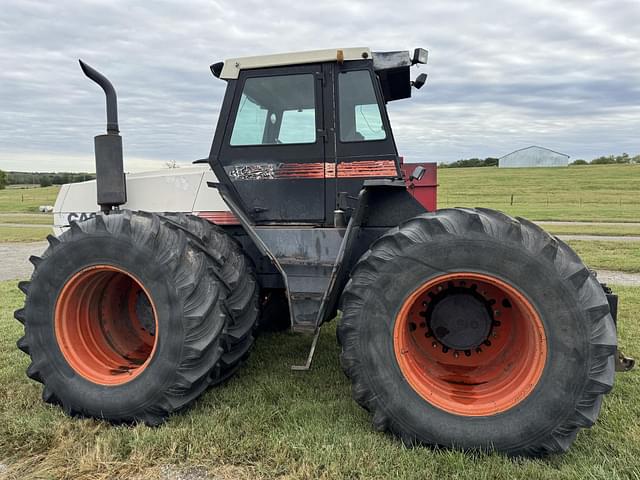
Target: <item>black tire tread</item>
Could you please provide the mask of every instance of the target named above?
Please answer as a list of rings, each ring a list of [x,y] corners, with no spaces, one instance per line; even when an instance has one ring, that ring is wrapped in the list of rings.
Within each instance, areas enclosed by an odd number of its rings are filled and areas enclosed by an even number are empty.
[[[29,377],[44,384],[43,399],[47,403],[61,404],[64,410],[71,415],[85,416],[86,412],[79,408],[65,405],[61,395],[51,389],[46,380],[46,361],[42,352],[30,351],[31,333],[29,318],[30,290],[39,282],[48,281],[37,277],[39,267],[64,244],[107,231],[113,236],[133,238],[137,242],[150,245],[158,263],[166,265],[171,270],[176,287],[184,298],[183,327],[186,333],[182,359],[173,381],[150,406],[130,416],[107,419],[115,423],[143,421],[149,425],[158,425],[172,413],[185,408],[195,400],[210,384],[210,372],[217,370],[224,352],[222,345],[224,340],[222,335],[228,316],[221,301],[229,293],[225,284],[218,275],[218,270],[210,258],[179,229],[171,229],[162,223],[158,215],[144,212],[125,211],[107,216],[102,214],[81,223],[72,222],[70,229],[58,237],[49,236],[49,247],[39,260],[33,261],[35,270],[32,276],[33,283],[24,283],[20,288],[27,296],[24,308],[16,311],[13,315],[25,325],[25,336],[18,341],[18,347],[30,355],[32,361],[26,372]]]
[[[218,226],[202,218],[182,213],[166,213],[161,217],[163,221],[177,226],[195,239],[216,263],[216,267],[221,279],[228,286],[230,293],[225,302],[228,318],[223,334],[223,354],[218,370],[211,373],[211,384],[219,384],[231,377],[246,360],[253,345],[259,317],[258,296],[258,285],[251,260],[244,253],[240,245],[226,232]]]
[[[616,347],[616,329],[600,285],[593,274],[586,268],[578,256],[563,242],[549,234],[533,223],[523,219],[510,217],[500,212],[487,209],[477,209],[457,208],[440,210],[415,217],[392,229],[376,241],[357,263],[343,292],[343,315],[337,331],[341,350],[340,360],[342,368],[352,384],[352,394],[357,403],[373,414],[374,428],[390,431],[409,444],[414,443],[416,439],[408,438],[401,425],[395,423],[393,418],[385,413],[380,400],[369,387],[365,369],[357,354],[358,331],[360,322],[358,312],[362,307],[367,289],[377,275],[378,268],[398,255],[405,246],[421,242],[426,242],[441,235],[489,236],[504,242],[521,243],[530,254],[541,255],[553,265],[562,278],[574,285],[582,304],[585,315],[591,322],[591,351],[588,380],[583,387],[580,400],[576,403],[574,412],[547,436],[536,443],[527,445],[513,453],[534,456],[539,456],[567,451],[580,429],[590,427],[595,422],[601,406],[603,395],[612,389],[614,377],[614,354]]]

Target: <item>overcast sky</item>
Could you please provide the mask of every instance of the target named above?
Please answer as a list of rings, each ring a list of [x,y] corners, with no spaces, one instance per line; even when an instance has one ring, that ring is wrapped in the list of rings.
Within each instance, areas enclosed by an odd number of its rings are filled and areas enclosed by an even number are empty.
[[[0,168],[10,170],[93,170],[93,136],[104,131],[104,101],[100,89],[82,75],[76,60],[81,58],[107,75],[118,90],[121,132],[124,138],[126,171],[137,171],[161,167],[168,161],[186,162],[207,156],[225,84],[212,76],[207,66],[224,58],[300,50],[368,45],[375,51],[427,48],[430,53],[429,64],[411,73],[428,72],[428,84],[411,99],[390,103],[389,110],[400,153],[409,161],[449,161],[471,157],[500,156],[533,143],[566,153],[574,159],[613,153],[640,154],[640,1],[591,1],[438,1],[394,2],[322,1],[150,1],[4,0],[0,15]]]

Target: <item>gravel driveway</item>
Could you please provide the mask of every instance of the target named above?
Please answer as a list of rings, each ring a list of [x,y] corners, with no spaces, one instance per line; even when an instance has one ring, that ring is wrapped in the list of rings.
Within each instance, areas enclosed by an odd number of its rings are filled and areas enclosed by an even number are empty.
[[[48,246],[46,241],[41,242],[25,243],[0,243],[0,281],[6,280],[25,279],[29,278],[33,270],[33,266],[27,259],[32,255],[41,255]]]

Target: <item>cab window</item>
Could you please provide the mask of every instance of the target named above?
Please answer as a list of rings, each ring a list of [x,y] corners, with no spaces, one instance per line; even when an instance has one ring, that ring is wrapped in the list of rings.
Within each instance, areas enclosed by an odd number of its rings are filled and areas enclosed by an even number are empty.
[[[300,74],[265,77],[248,78],[245,82],[236,115],[230,141],[230,146],[242,146],[276,144],[300,144],[316,142],[316,117],[314,79],[313,74]]]
[[[352,142],[378,140],[384,140],[386,136],[380,110],[374,90],[371,76],[368,70],[359,70],[339,73],[339,94],[340,141],[345,142]]]

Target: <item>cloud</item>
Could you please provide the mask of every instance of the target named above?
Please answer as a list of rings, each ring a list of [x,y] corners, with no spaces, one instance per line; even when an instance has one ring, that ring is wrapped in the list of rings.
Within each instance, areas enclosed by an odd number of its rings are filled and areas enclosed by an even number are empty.
[[[448,161],[471,156],[499,155],[536,143],[583,159],[623,151],[640,153],[637,133],[640,129],[640,5],[637,1],[595,2],[564,1],[414,2],[353,1],[349,2],[229,1],[152,2],[132,1],[14,1],[4,2],[0,25],[0,168],[27,170],[93,169],[92,137],[104,131],[104,101],[98,88],[81,75],[76,59],[81,58],[107,74],[118,90],[121,127],[128,171],[163,166],[167,160],[187,161],[207,157],[225,84],[211,76],[207,65],[227,57],[367,44],[375,50],[399,50],[422,46],[430,50],[430,64],[420,69],[429,73],[427,85],[410,100],[390,103],[389,108],[399,149],[409,160]]]

